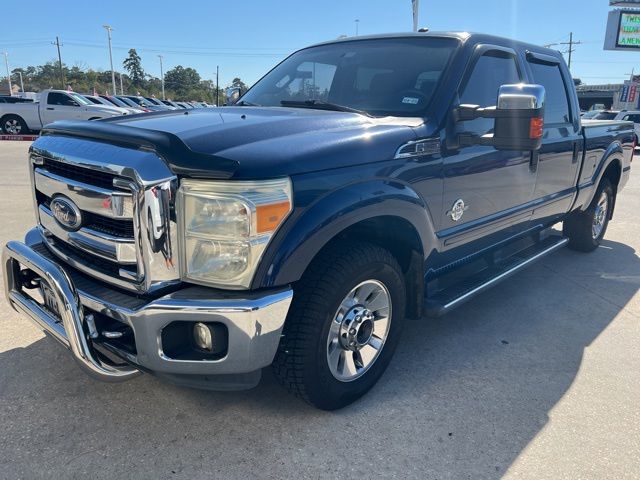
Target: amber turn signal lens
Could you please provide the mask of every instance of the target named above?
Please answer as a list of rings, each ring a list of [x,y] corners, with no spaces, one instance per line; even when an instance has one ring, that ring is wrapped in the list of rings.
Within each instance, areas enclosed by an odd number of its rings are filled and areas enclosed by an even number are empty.
[[[257,227],[257,232],[262,233],[271,232],[275,230],[288,214],[290,210],[290,204],[287,200],[283,202],[258,206],[256,207]]]
[[[543,137],[543,131],[544,121],[542,117],[534,117],[536,118],[531,118],[530,123],[529,139],[537,139]]]

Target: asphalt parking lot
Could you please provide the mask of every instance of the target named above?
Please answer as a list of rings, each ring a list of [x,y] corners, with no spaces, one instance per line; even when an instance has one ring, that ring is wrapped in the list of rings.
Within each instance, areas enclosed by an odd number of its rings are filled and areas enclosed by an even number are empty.
[[[81,373],[65,350],[0,301],[0,478],[137,478],[299,478],[548,479],[637,479],[640,473],[640,250],[640,175],[633,171],[630,183],[618,198],[616,214],[601,249],[586,255],[563,249],[443,318],[409,322],[392,365],[377,386],[362,401],[333,413],[317,411],[284,392],[266,370],[260,386],[248,392],[220,393],[185,389],[166,384],[147,374],[125,384],[100,384]],[[0,242],[21,238],[34,221],[26,164],[27,142],[0,142]]]

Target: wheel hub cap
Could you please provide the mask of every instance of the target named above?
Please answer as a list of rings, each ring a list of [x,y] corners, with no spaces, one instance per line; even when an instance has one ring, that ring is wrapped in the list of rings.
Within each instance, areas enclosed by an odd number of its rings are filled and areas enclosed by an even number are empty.
[[[343,349],[355,351],[360,349],[367,345],[373,335],[374,323],[374,317],[372,312],[359,304],[349,310],[343,318],[340,326],[339,341]]]
[[[17,120],[7,120],[5,123],[5,130],[10,134],[16,134],[20,133],[21,129],[21,128]]]
[[[379,356],[388,335],[391,318],[391,299],[387,288],[380,282],[376,280],[369,280],[359,284],[344,298],[333,319],[327,341],[327,361],[332,374],[337,379],[345,382],[355,380],[361,376],[372,366]]]

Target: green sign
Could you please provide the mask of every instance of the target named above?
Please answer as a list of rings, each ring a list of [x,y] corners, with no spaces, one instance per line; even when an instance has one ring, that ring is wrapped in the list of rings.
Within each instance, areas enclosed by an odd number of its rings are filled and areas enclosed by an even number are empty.
[[[616,43],[618,47],[635,48],[640,48],[640,11],[638,12],[622,12],[620,15],[619,29]]]

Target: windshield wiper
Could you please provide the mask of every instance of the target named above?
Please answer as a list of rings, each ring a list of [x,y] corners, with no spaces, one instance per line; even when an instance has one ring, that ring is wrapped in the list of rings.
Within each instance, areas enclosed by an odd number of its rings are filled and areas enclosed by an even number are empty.
[[[305,100],[301,101],[291,100],[283,100],[279,103],[283,106],[320,109],[361,114],[370,117],[372,116],[368,112],[350,107],[332,103],[316,100]]]

